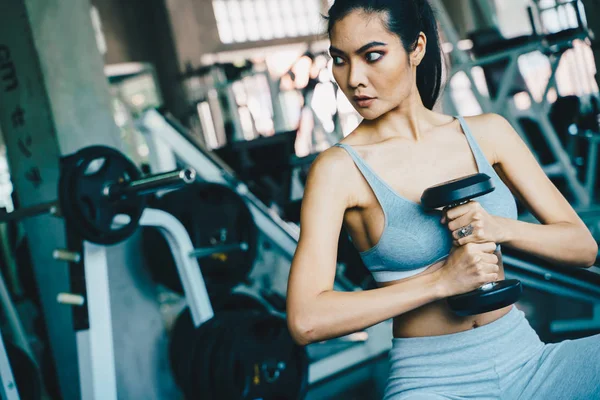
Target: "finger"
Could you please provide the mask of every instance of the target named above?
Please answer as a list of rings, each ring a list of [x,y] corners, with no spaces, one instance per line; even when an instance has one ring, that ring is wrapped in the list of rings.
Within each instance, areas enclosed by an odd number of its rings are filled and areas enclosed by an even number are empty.
[[[493,253],[483,253],[482,252],[481,257],[482,262],[498,266],[499,258]]]
[[[498,280],[499,276],[499,274],[495,273],[485,274],[485,282],[488,283],[495,282]]]
[[[455,219],[448,222],[448,229],[451,231],[455,231],[473,222],[474,222],[473,215],[474,215],[474,211],[472,210],[467,213]]]
[[[475,201],[471,200],[471,201],[461,205],[448,209],[446,213],[447,219],[450,221],[454,220],[466,214],[472,210],[475,210],[478,206],[480,204]]]
[[[496,249],[496,243],[487,241],[489,242],[477,243],[471,243],[474,248],[474,249],[484,253],[494,253]]]
[[[474,234],[472,234],[462,238],[454,239],[453,242],[454,244],[455,242],[457,247],[463,246],[470,243],[485,243],[489,241],[488,239],[482,238]],[[453,234],[453,238],[457,236]]]

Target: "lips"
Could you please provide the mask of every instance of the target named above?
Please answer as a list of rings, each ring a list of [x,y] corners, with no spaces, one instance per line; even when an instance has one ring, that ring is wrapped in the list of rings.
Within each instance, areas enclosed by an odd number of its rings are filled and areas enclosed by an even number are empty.
[[[375,99],[375,98],[367,96],[354,96],[353,99],[356,104],[357,105],[362,108],[364,108],[368,107],[372,104]]]

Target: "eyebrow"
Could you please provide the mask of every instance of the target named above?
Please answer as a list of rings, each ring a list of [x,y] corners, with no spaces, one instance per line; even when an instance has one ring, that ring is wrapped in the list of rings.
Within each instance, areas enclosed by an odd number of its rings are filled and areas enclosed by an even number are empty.
[[[381,46],[387,46],[387,44],[382,42],[373,41],[361,47],[357,50],[354,53],[358,55],[365,52],[370,49],[374,47]],[[332,53],[345,54],[345,52],[333,46],[331,46],[329,50],[331,54]]]

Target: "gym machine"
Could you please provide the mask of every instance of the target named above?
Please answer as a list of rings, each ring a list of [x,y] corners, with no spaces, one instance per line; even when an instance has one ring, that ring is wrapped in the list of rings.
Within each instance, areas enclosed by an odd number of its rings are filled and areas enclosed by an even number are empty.
[[[106,255],[107,246],[127,239],[140,225],[158,228],[165,235],[176,255],[178,269],[185,283],[186,295],[193,320],[196,326],[212,318],[213,314],[198,264],[194,258],[178,256],[194,251],[189,236],[177,219],[162,211],[145,208],[144,196],[162,190],[171,190],[193,182],[196,175],[194,170],[189,168],[152,176],[142,177],[136,166],[116,150],[101,146],[91,146],[63,158],[61,164],[61,177],[59,183],[59,197],[57,201],[17,210],[1,216],[0,221],[5,222],[48,213],[65,218],[71,249],[56,249],[52,257],[70,263],[74,293],[57,293],[57,302],[73,306],[79,367],[81,399],[117,399],[115,360]],[[4,347],[0,345],[0,376],[7,399],[14,400],[19,398]]]
[[[259,230],[279,251],[280,255],[290,263],[297,245],[299,230],[298,225],[283,221],[279,216],[264,205],[244,184],[240,182],[229,168],[186,129],[174,119],[155,110],[148,110],[138,121],[138,129],[145,134],[150,151],[150,165],[153,172],[158,173],[176,168],[179,163],[194,168],[202,180],[229,186],[243,198],[248,206]],[[312,385],[352,367],[387,353],[391,347],[391,321],[387,321],[356,334],[323,343],[317,343],[307,346],[310,360],[308,383]],[[339,268],[334,285],[335,290],[346,291],[361,290],[357,286],[352,284],[340,273],[343,268]],[[286,282],[274,282],[273,290],[285,297]]]

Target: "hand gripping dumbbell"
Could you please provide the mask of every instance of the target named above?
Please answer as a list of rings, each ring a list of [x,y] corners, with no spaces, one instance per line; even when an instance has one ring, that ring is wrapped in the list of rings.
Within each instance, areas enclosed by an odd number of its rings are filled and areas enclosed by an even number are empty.
[[[499,309],[515,303],[519,298],[522,292],[521,281],[514,279],[490,282],[475,290],[446,298],[449,306],[455,313],[461,316],[475,315]],[[435,209],[442,208],[446,210],[466,203],[473,199],[492,192],[495,188],[490,177],[483,173],[478,173],[430,187],[425,190],[421,198],[421,205],[428,209]]]

